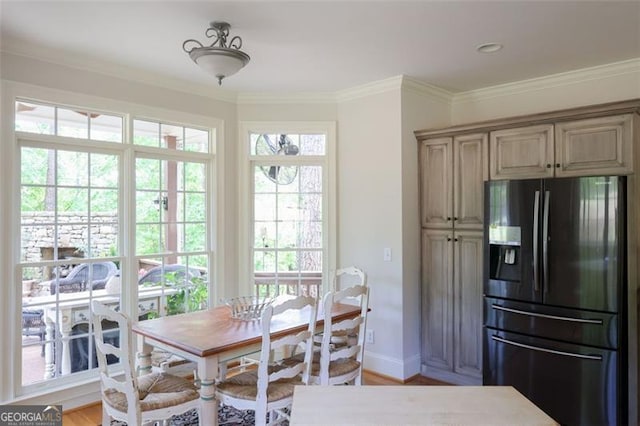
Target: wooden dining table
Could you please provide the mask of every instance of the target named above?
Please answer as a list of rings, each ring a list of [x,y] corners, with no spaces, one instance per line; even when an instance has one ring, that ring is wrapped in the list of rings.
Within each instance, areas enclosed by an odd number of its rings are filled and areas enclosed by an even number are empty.
[[[132,330],[138,335],[140,351],[138,357],[141,374],[151,371],[151,350],[155,347],[175,354],[196,363],[201,386],[200,392],[201,398],[200,425],[218,425],[218,404],[215,398],[215,380],[218,376],[219,367],[233,360],[260,350],[262,339],[261,320],[240,320],[231,318],[231,309],[227,306],[220,306],[206,310],[142,321],[133,325]],[[282,314],[272,318],[271,335],[275,338],[307,329],[309,322],[309,315],[303,312],[286,311]],[[336,304],[332,313],[332,321],[339,321],[355,317],[360,313],[360,307],[346,304]],[[319,308],[316,330],[321,330],[324,323],[324,312]]]

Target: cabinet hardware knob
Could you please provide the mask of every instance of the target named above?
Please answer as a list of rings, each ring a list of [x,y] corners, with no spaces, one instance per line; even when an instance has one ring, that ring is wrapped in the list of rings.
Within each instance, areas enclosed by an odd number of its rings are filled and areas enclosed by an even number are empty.
[[[453,220],[456,221],[459,219],[456,217],[454,217]]]
[[[451,217],[447,217],[446,220],[449,221],[451,220]]]
[[[454,241],[457,242],[458,240],[458,238],[455,238]]]
[[[560,163],[556,163],[556,168],[560,168],[561,167]]]
[[[546,166],[547,168],[551,168],[551,164],[547,164]]]
[[[447,241],[451,241],[451,238],[449,237],[448,236]]]

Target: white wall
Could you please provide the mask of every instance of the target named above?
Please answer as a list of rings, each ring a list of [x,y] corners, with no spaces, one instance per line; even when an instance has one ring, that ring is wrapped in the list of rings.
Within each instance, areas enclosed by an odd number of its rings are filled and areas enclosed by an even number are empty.
[[[393,90],[341,102],[338,106],[338,136],[339,144],[337,152],[338,174],[338,265],[354,265],[366,271],[371,292],[369,317],[367,328],[374,331],[376,343],[367,345],[364,368],[398,378],[403,378],[403,330],[402,217],[401,99],[399,87]],[[385,247],[392,248],[392,262],[383,262],[383,251]]]

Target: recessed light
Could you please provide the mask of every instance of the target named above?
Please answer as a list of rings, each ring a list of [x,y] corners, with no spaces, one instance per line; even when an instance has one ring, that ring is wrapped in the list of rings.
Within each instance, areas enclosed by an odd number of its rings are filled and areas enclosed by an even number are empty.
[[[495,43],[491,42],[492,43],[485,43],[481,44],[476,47],[476,50],[481,53],[493,53],[498,51],[502,49],[503,45],[499,43]]]

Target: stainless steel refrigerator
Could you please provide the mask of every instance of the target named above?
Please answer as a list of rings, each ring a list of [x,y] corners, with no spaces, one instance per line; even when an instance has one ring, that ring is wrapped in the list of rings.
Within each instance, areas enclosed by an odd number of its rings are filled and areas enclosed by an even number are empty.
[[[627,423],[626,309],[623,296],[626,290],[626,238],[625,177],[609,176],[509,181],[493,181],[485,183],[485,234],[483,384],[488,385],[512,385],[562,425],[613,425]]]

